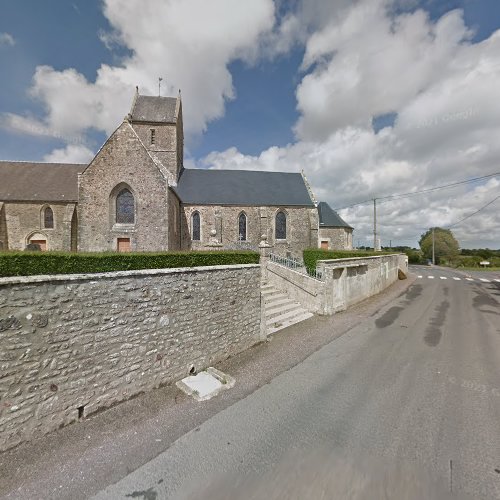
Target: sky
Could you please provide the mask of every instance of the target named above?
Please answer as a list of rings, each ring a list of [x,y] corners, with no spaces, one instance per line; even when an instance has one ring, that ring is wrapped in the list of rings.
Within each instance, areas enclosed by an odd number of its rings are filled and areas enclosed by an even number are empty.
[[[419,191],[500,172],[500,4],[499,0],[190,0],[0,0],[0,160],[88,163],[129,111],[136,84],[143,95],[158,95],[158,80],[161,76],[161,95],[176,96],[181,89],[184,116],[186,168],[240,169],[293,172],[304,172],[318,201],[327,201],[354,229],[354,245],[373,245],[373,198],[377,201],[377,227],[382,246],[417,245],[420,237],[431,226],[450,227],[462,248],[500,248],[500,175],[445,189],[390,199],[392,195]]]

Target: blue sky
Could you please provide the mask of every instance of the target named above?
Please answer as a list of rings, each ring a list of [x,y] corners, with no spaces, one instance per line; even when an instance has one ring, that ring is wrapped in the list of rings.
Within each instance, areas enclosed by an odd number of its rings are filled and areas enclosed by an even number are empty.
[[[500,3],[496,0],[331,0],[255,0],[235,3],[230,0],[162,0],[3,1],[0,23],[0,158],[9,160],[88,161],[127,112],[136,83],[143,93],[155,93],[158,75],[164,78],[163,92],[175,95],[178,87],[182,89],[186,134],[186,166],[206,168],[241,168],[294,171],[304,170],[318,197],[339,208],[372,197],[420,189],[499,171],[497,106],[498,96],[500,51],[495,33],[500,27]],[[381,239],[403,244],[415,242],[414,235],[430,225],[449,225],[498,195],[498,179],[490,179],[486,184],[385,205],[381,213]],[[455,230],[463,246],[500,246],[498,206],[492,205],[481,218]],[[359,206],[341,213],[357,230],[356,239],[370,241],[370,208]]]

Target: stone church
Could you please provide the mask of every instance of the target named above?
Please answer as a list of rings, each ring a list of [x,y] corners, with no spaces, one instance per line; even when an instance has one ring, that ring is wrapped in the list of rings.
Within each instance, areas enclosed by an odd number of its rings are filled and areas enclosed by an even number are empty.
[[[130,112],[89,164],[65,164],[0,161],[0,250],[24,250],[29,243],[39,245],[42,250],[56,250],[89,252],[108,251],[156,251],[256,248],[264,236],[274,254],[300,257],[304,248],[352,249],[352,229],[325,203],[317,203],[303,174],[254,171],[187,169],[183,168],[183,126],[181,98],[145,96],[136,91]]]

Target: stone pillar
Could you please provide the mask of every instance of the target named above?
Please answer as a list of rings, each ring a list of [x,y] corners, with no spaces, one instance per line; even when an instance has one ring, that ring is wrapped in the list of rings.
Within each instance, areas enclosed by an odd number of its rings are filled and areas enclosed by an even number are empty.
[[[267,235],[263,234],[261,237],[261,241],[259,244],[260,259],[261,275],[261,284],[267,283],[267,272],[268,274],[267,265],[272,247],[271,245],[267,244]],[[265,318],[265,314],[264,299],[261,292],[261,313],[260,336],[260,340],[263,341],[267,340],[267,327]]]
[[[260,217],[260,231],[262,235],[266,235],[266,241],[269,235],[269,228],[268,215],[267,211],[268,211],[267,207],[260,207],[259,211]]]
[[[269,256],[273,247],[267,243],[267,235],[263,234],[261,237],[261,241],[259,244],[260,259],[261,273],[261,280],[264,284],[267,280],[267,263],[269,259]]]

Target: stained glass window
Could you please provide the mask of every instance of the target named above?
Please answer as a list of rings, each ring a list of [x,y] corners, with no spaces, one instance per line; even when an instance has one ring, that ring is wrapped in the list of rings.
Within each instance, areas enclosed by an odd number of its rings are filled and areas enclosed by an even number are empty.
[[[279,211],[276,215],[275,222],[275,235],[276,239],[286,239],[286,216],[284,212]]]
[[[46,207],[44,211],[44,228],[54,228],[54,224],[53,211],[50,207]]]
[[[119,192],[116,198],[116,223],[131,224],[135,223],[135,216],[134,199],[133,195],[129,190],[125,188]]]
[[[247,226],[246,228],[247,222],[246,214],[242,213],[239,216],[238,223],[238,227],[239,231],[238,236],[239,241],[245,241],[247,240],[247,236],[246,231],[247,233]]]
[[[192,240],[195,241],[199,241],[200,239],[200,214],[196,211],[192,216]]]

